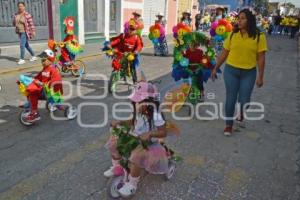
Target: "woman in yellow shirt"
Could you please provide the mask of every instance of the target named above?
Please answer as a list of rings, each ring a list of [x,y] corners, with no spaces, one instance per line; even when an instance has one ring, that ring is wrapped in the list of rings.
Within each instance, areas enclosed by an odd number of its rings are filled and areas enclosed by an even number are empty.
[[[212,79],[214,79],[218,70],[226,59],[226,65],[224,71],[224,79],[226,91],[225,116],[226,116],[226,126],[224,130],[224,135],[228,136],[232,134],[233,118],[237,101],[239,102],[240,110],[239,116],[237,118],[238,122],[242,122],[244,118],[243,112],[250,101],[251,94],[256,81],[257,87],[262,87],[264,74],[265,60],[265,53],[267,50],[267,44],[265,34],[256,27],[256,19],[249,9],[244,9],[239,13],[238,26],[225,41],[223,50],[221,54],[218,58],[217,64],[212,72]],[[258,64],[258,77],[256,68]]]

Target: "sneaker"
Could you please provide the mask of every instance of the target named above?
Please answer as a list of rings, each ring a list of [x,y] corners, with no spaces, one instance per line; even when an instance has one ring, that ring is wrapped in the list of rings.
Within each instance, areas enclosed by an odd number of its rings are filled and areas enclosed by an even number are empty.
[[[109,178],[113,177],[114,176],[120,176],[124,174],[124,171],[122,166],[113,166],[111,167],[106,171],[103,173],[104,177]]]
[[[22,65],[26,63],[25,60],[21,59],[20,59],[17,64],[20,65]]]
[[[135,193],[137,189],[137,187],[133,186],[130,182],[126,182],[123,186],[123,187],[118,190],[118,191],[123,198],[127,198],[135,194]]]
[[[227,136],[231,136],[232,134],[232,127],[226,126],[224,130],[224,135]]]
[[[36,56],[32,56],[34,57],[31,57],[30,62],[32,62],[37,61],[37,57]]]
[[[25,120],[31,123],[32,123],[41,119],[40,115],[37,113],[31,113],[27,116],[26,116]]]
[[[49,108],[50,112],[55,112],[58,108],[54,105],[50,105],[50,110]]]

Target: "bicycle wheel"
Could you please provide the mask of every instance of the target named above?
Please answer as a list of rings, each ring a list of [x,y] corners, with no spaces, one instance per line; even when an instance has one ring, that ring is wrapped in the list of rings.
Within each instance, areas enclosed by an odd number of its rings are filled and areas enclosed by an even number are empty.
[[[72,66],[71,73],[72,71],[72,75],[77,77],[80,76],[85,73],[86,69],[84,62],[80,60],[75,60]]]
[[[110,94],[115,91],[115,89],[116,85],[120,78],[120,72],[118,71],[113,71],[111,74],[108,85],[108,91]]]

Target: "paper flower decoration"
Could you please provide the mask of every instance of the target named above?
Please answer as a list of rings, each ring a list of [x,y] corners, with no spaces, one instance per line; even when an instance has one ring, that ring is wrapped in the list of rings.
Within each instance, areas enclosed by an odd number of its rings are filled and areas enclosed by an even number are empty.
[[[214,40],[218,42],[223,41],[224,41],[227,36],[228,38],[229,33],[232,32],[233,27],[232,26],[230,22],[224,19],[222,19],[218,21],[212,23],[210,31],[210,34],[213,39]]]

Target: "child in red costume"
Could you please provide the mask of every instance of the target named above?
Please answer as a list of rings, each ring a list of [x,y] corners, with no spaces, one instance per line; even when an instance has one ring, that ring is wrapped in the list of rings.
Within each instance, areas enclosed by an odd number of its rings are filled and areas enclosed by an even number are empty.
[[[55,92],[59,91],[62,95],[63,93],[62,80],[60,73],[56,67],[52,65],[55,60],[55,56],[52,50],[45,50],[42,54],[38,55],[40,56],[43,67],[42,71],[37,74],[34,78],[34,82],[37,86],[38,84],[38,89],[34,91],[28,92],[28,100],[30,104],[31,108],[31,112],[30,113],[25,119],[29,122],[34,122],[41,119],[38,113],[38,100],[41,99],[45,99],[45,95],[43,89],[43,85],[47,84],[49,88],[53,88]]]
[[[121,66],[120,62],[124,53],[131,53],[129,52],[136,54],[136,55],[140,53],[143,47],[143,44],[142,39],[136,32],[137,26],[135,25],[130,25],[129,28],[129,32],[127,33],[123,33],[116,37],[111,38],[110,41],[110,47],[108,48],[112,48],[115,50],[116,56],[112,63],[112,66],[114,70],[120,70]]]
[[[202,97],[204,94],[204,90],[203,81],[203,77],[202,79],[203,74],[202,70],[197,70],[197,66],[192,64],[198,64],[202,63],[203,56],[203,52],[199,47],[200,45],[196,42],[195,42],[191,44],[188,49],[184,54],[184,55],[189,61],[190,66],[189,67],[193,72],[197,74],[198,80],[197,80],[199,88],[202,92]]]
[[[77,38],[74,34],[74,29],[75,19],[72,17],[67,17],[64,21],[64,25],[66,26],[65,31],[66,37],[65,37],[63,42],[65,43],[64,47],[61,50],[61,61],[65,63],[74,60],[75,55],[72,55],[66,47],[66,43],[69,42],[73,42],[71,43],[77,44],[78,43]]]

